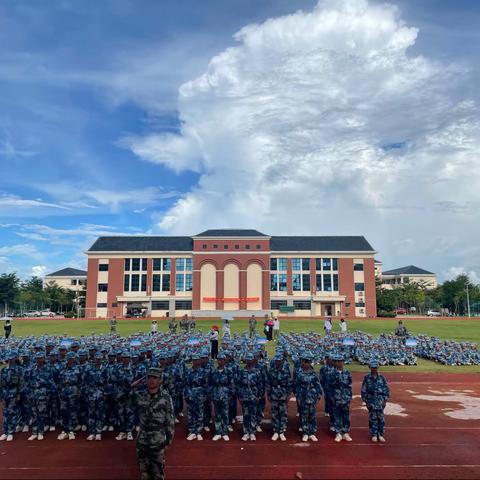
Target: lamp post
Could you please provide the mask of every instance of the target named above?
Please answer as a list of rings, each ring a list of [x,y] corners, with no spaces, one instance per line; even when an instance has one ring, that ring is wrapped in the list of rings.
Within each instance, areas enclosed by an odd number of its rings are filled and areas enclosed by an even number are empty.
[[[469,295],[469,287],[468,280],[466,284],[467,302],[467,312],[469,319],[471,316],[470,304]]]

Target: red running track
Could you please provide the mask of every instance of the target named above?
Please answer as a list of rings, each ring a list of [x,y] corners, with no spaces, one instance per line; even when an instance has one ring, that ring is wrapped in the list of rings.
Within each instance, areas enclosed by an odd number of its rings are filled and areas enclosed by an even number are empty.
[[[278,480],[299,478],[308,479],[480,479],[480,374],[421,374],[393,373],[387,375],[391,385],[392,399],[386,419],[387,444],[372,444],[369,439],[367,416],[358,397],[354,398],[351,409],[353,442],[336,444],[327,427],[327,420],[323,415],[323,401],[319,407],[318,443],[303,443],[296,429],[298,425],[293,401],[289,406],[290,421],[286,442],[272,442],[267,411],[264,432],[258,434],[256,442],[240,442],[240,425],[237,424],[229,442],[212,442],[210,433],[206,433],[204,442],[187,442],[185,425],[178,425],[174,442],[167,452],[167,479],[274,479]],[[135,460],[135,442],[116,442],[112,433],[105,435],[103,442],[86,442],[84,433],[77,435],[77,441],[56,441],[57,434],[48,433],[44,442],[27,442],[28,434],[17,434],[13,443],[0,442],[0,479],[109,479],[127,480],[139,478]],[[354,374],[354,396],[359,394],[362,374]]]

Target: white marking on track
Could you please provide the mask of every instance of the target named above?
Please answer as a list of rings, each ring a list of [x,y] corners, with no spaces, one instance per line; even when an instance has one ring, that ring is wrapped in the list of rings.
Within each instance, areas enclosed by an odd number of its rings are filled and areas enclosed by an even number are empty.
[[[476,420],[480,419],[480,398],[475,396],[469,395],[462,391],[455,390],[441,391],[434,391],[430,390],[428,391],[436,395],[415,395],[414,397],[421,400],[447,402],[460,404],[461,408],[456,407],[454,406],[442,409],[445,415],[455,419],[468,420]]]
[[[384,414],[389,416],[393,416],[408,417],[408,414],[404,412],[406,412],[405,408],[400,405],[401,404],[391,402],[387,402],[387,404],[384,410]],[[362,404],[362,406],[352,408],[355,410],[362,410],[366,411],[368,410],[366,406]],[[352,399],[360,398],[362,396],[358,395],[353,395]]]

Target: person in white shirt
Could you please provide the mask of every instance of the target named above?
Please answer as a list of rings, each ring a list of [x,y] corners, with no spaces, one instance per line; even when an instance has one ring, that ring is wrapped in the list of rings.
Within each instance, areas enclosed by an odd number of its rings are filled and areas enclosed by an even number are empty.
[[[273,339],[274,341],[278,341],[279,336],[280,324],[279,320],[276,316],[273,321]]]
[[[156,334],[158,331],[158,325],[156,320],[152,320],[151,327],[151,332],[152,334]]]
[[[341,333],[347,333],[347,324],[343,318],[341,318],[340,323],[340,327]]]
[[[332,329],[332,325],[330,317],[328,317],[325,319],[324,326],[325,335],[329,335],[330,334]]]
[[[224,322],[222,328],[222,335],[224,339],[227,338],[231,337],[230,324],[228,319],[224,319]]]

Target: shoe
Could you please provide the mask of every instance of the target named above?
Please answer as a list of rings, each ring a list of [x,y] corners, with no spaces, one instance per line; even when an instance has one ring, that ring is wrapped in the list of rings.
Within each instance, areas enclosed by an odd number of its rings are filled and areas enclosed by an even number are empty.
[[[95,441],[101,441],[101,434],[96,434],[95,437]]]
[[[386,440],[383,436],[379,436],[378,439],[379,442],[381,443],[385,443],[386,441]]]
[[[49,426],[45,426],[44,428],[44,432],[47,432],[49,430]]]
[[[10,434],[8,435],[7,436],[6,441],[9,442],[13,441],[13,436],[14,435]]]
[[[196,439],[197,435],[193,433],[192,433],[187,436],[187,440],[190,441]]]
[[[179,424],[180,422],[178,418],[175,418],[174,422],[176,423],[174,424]]]
[[[209,432],[210,432],[210,428],[207,426],[205,426],[204,429],[204,431]]]
[[[233,427],[229,426],[228,425],[228,430],[229,432],[233,432],[234,431]]]
[[[378,440],[377,436],[372,436],[371,439],[372,442],[376,443]]]
[[[349,433],[345,433],[343,436],[343,439],[347,441],[347,442],[351,442],[352,440],[351,435],[350,437]]]
[[[28,439],[28,441],[32,441],[37,439],[37,435],[36,434],[32,434]]]
[[[318,438],[314,435],[310,435],[309,438],[311,441],[316,442],[318,441]]]
[[[181,417],[185,417],[184,416],[183,412],[180,412],[179,416]]]
[[[133,441],[133,436],[131,432],[128,432],[127,435],[126,439],[128,440],[126,441]]]
[[[259,426],[257,426],[256,429],[256,431],[260,433],[261,431],[262,433],[262,428]]]
[[[332,426],[328,429],[332,432],[335,432],[336,431],[334,427]]]
[[[304,429],[300,426],[298,429],[299,432],[302,432],[303,430]]]
[[[234,418],[233,418],[231,423],[233,424],[236,423],[236,419]]]
[[[334,440],[336,442],[341,442],[342,440],[342,435],[339,433],[337,433]]]
[[[108,427],[107,426],[103,426],[102,431],[103,432],[107,431]]]
[[[37,440],[38,440],[40,441],[44,439],[44,436],[41,432],[39,435],[38,433]]]
[[[325,417],[329,417],[330,416],[329,413],[325,412],[324,415]]]
[[[203,441],[203,438],[201,434],[197,434],[196,438],[198,442],[199,441]]]
[[[88,436],[86,440],[89,441],[93,441],[95,438],[96,437],[92,434]]]
[[[70,432],[68,435],[68,439],[71,440],[75,440],[75,434],[74,432]]]
[[[114,430],[113,426],[109,426],[108,429],[109,432],[112,432]]]
[[[255,434],[250,434],[249,438],[250,438],[251,441],[256,441],[256,437]]]
[[[246,441],[249,440],[249,436],[248,434],[244,434],[241,439],[242,441]]]
[[[77,425],[74,429],[75,432],[77,432],[81,430],[81,425]]]
[[[22,431],[23,433],[27,433],[29,431],[29,427],[28,425],[24,425]]]
[[[21,426],[17,426],[15,429],[15,433],[17,433],[21,431],[22,429],[22,427]]]
[[[86,431],[87,430],[87,426],[86,425],[82,425],[81,427],[81,431]]]
[[[58,440],[66,440],[64,439],[68,438],[68,434],[67,433],[62,431],[57,437]]]
[[[230,440],[228,435],[223,435],[222,438],[224,441],[228,441]]]
[[[217,441],[221,439],[221,435],[217,434],[213,437],[213,439],[211,440],[216,441]]]
[[[127,438],[127,436],[124,432],[120,432],[115,439],[119,441],[123,440]]]
[[[308,435],[303,435],[302,440],[302,442],[307,442],[309,438]]]
[[[298,417],[299,417],[299,412],[297,412],[295,416]]]
[[[279,434],[275,432],[271,438],[272,441],[277,441],[279,437]]]
[[[138,432],[139,432],[139,428],[138,424],[135,428],[135,431]]]
[[[279,436],[280,440],[282,441],[286,441],[286,437],[285,437],[284,433],[281,433]]]
[[[2,434],[0,437],[0,441],[5,441],[7,437],[7,436],[6,434]]]
[[[50,430],[51,432],[56,430],[56,427],[54,426],[50,426],[49,428],[49,432]]]

